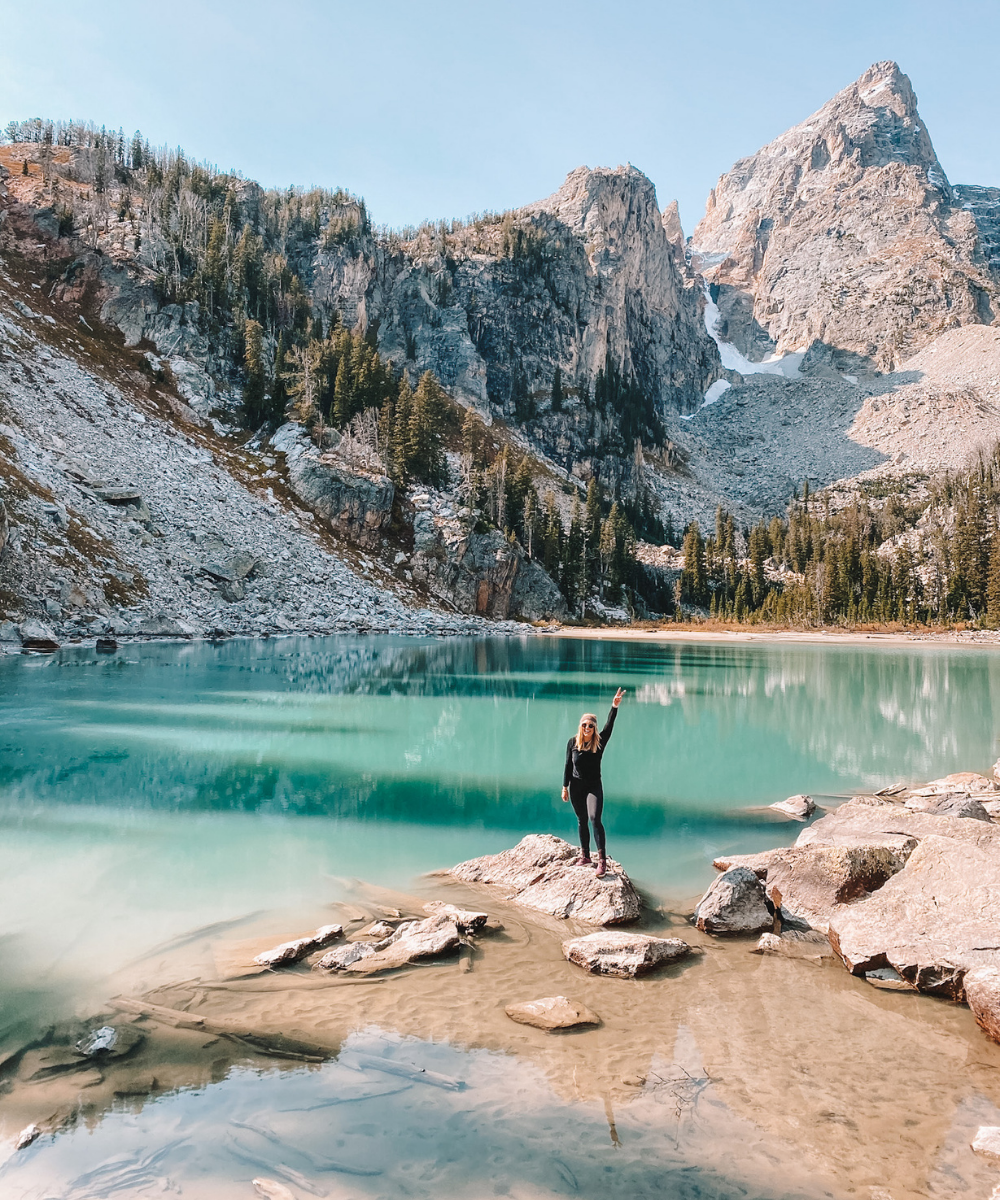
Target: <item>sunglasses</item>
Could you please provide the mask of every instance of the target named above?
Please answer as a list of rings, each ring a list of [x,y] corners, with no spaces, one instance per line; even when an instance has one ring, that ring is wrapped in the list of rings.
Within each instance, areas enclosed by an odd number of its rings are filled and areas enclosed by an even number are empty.
[[[580,727],[585,728],[596,729],[596,724],[592,722],[583,722]]]

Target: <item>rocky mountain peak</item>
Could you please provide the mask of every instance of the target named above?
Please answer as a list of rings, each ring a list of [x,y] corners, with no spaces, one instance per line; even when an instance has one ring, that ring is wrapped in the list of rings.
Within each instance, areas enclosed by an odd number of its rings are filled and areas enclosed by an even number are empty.
[[[811,116],[723,174],[710,195],[705,215],[691,238],[691,259],[716,289],[722,318],[717,330],[750,358],[808,349],[805,370],[833,363],[850,372],[892,368],[949,327],[992,321],[996,306],[996,284],[990,277],[975,214],[956,200],[920,116],[910,81],[894,62],[879,62]]]

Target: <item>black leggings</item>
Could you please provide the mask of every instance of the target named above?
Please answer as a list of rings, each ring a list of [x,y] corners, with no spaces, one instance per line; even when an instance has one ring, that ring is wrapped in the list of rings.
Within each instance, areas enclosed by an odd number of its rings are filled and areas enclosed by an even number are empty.
[[[590,841],[589,822],[593,823],[595,843],[599,854],[605,854],[606,850],[605,830],[601,820],[603,808],[603,789],[599,787],[596,792],[590,791],[577,791],[570,786],[570,799],[579,824],[579,838],[584,857],[590,854]]]

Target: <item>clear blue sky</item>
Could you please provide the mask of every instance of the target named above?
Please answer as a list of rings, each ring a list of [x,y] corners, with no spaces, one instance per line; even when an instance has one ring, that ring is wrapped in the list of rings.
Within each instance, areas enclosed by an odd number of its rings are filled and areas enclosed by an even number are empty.
[[[259,0],[182,0],[156,5],[110,0],[49,0],[42,5],[0,0],[0,122],[34,116],[83,118],[143,134],[271,185],[294,183],[343,186],[365,197],[375,222],[397,225],[516,206],[546,196],[572,168],[632,162],[654,180],[661,206],[676,197],[689,233],[718,174],[817,108],[875,61],[893,57],[910,76],[941,161],[952,181],[1000,185],[1000,124],[995,117],[1000,18],[999,0],[837,0],[711,0],[597,3],[592,0],[496,0],[492,3],[307,0],[284,6]]]

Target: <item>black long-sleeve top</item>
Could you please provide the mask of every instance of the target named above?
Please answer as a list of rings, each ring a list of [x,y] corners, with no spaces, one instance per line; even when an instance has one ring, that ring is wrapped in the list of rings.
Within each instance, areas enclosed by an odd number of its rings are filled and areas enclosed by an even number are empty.
[[[570,738],[567,746],[563,786],[568,787],[572,784],[578,784],[581,790],[593,791],[601,787],[601,761],[614,727],[618,709],[612,706],[606,723],[600,734],[600,748],[595,751],[582,751],[577,749],[575,736]]]

